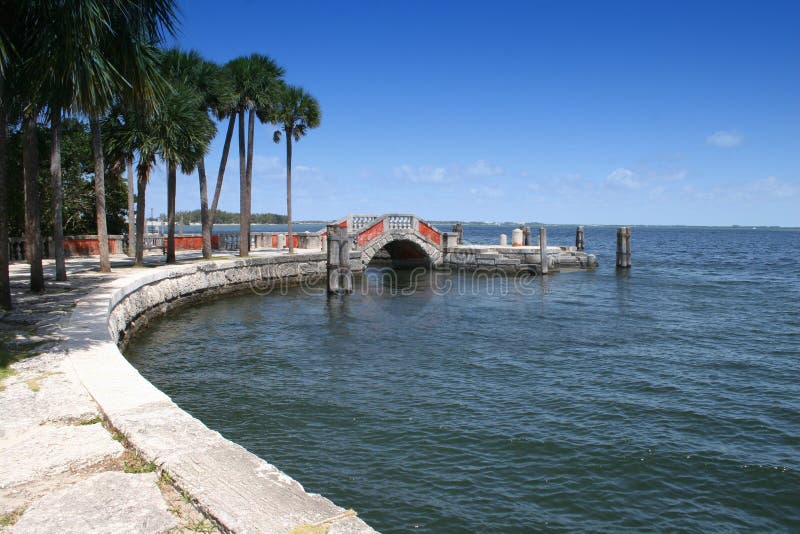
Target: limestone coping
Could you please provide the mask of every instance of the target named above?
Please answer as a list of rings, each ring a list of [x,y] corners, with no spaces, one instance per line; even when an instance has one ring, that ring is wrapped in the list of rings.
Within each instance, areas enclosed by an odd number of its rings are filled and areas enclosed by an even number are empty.
[[[212,430],[186,412],[143,377],[123,356],[117,345],[117,339],[137,317],[153,310],[163,310],[189,297],[233,290],[249,283],[284,276],[300,277],[325,272],[325,254],[311,253],[204,262],[133,271],[108,282],[78,302],[65,329],[67,351],[77,376],[109,421],[146,460],[155,462],[171,476],[177,486],[191,495],[198,507],[226,530],[237,532],[289,532],[299,527],[328,527],[330,534],[375,532],[353,513],[345,510],[323,496],[307,492],[300,484],[274,466]]]

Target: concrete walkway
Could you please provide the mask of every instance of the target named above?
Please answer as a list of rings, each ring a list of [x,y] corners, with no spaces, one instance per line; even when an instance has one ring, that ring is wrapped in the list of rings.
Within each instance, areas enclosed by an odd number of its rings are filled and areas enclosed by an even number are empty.
[[[114,532],[217,532],[216,526],[193,506],[190,496],[179,494],[167,476],[159,476],[156,465],[144,461],[130,448],[123,437],[107,425],[98,407],[78,379],[71,363],[62,348],[63,328],[77,301],[105,282],[132,272],[131,261],[122,255],[112,260],[112,274],[98,273],[96,257],[68,260],[68,282],[55,282],[53,261],[45,261],[47,291],[40,296],[28,292],[29,267],[24,263],[11,264],[14,309],[8,312],[0,311],[0,365],[17,360],[8,367],[0,366],[0,532]],[[153,266],[163,263],[163,256],[149,256],[146,263]],[[198,254],[184,254],[178,258],[184,262],[196,258]]]

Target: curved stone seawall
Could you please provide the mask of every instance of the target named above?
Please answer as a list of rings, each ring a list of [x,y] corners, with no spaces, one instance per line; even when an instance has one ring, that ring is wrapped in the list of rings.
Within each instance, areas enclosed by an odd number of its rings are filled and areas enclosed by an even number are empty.
[[[302,280],[325,272],[324,254],[315,254],[280,255],[211,262],[205,262],[133,272],[110,282],[78,303],[65,330],[70,359],[81,382],[109,420],[147,460],[153,460],[172,477],[177,486],[189,493],[201,509],[225,529],[236,532],[290,532],[301,527],[316,527],[331,533],[375,532],[352,513],[340,508],[324,497],[306,492],[301,485],[275,467],[213,431],[179,407],[138,373],[120,352],[116,341],[126,339],[129,328],[188,300],[240,290],[253,284],[258,288],[270,283]]]

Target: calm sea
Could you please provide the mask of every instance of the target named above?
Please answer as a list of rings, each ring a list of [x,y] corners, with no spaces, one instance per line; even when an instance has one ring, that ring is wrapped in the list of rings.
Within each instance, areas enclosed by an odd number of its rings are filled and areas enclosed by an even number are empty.
[[[633,228],[633,266],[629,273],[614,271],[614,228],[586,227],[586,249],[599,255],[600,269],[510,282],[459,274],[415,277],[416,291],[410,291],[406,277],[390,282],[373,272],[366,276],[368,290],[332,300],[311,288],[225,298],[172,313],[135,338],[126,355],[142,374],[194,416],[298,479],[308,491],[322,493],[344,507],[356,509],[367,522],[383,532],[524,532],[544,530],[639,531],[646,530],[731,531],[800,530],[800,230],[753,229]],[[512,227],[466,227],[465,240],[491,243]],[[574,243],[574,227],[549,227],[550,244]]]

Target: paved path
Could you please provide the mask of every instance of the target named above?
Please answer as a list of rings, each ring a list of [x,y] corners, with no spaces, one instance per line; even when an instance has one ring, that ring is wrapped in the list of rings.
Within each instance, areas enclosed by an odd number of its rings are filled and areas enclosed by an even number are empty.
[[[130,259],[117,255],[112,262],[113,273],[103,275],[96,270],[97,258],[68,259],[68,282],[55,282],[53,261],[45,261],[46,292],[40,296],[28,292],[29,267],[23,263],[13,263],[10,270],[15,308],[8,312],[0,311],[0,447],[0,532],[41,533],[64,532],[216,532],[214,525],[192,506],[190,496],[177,493],[168,477],[159,477],[155,465],[144,462],[105,422],[96,404],[81,385],[67,356],[59,347],[63,339],[62,328],[76,302],[102,283],[132,270]],[[163,256],[149,256],[145,262],[152,267],[163,262]],[[185,254],[179,257],[183,262],[196,258],[198,254]]]

